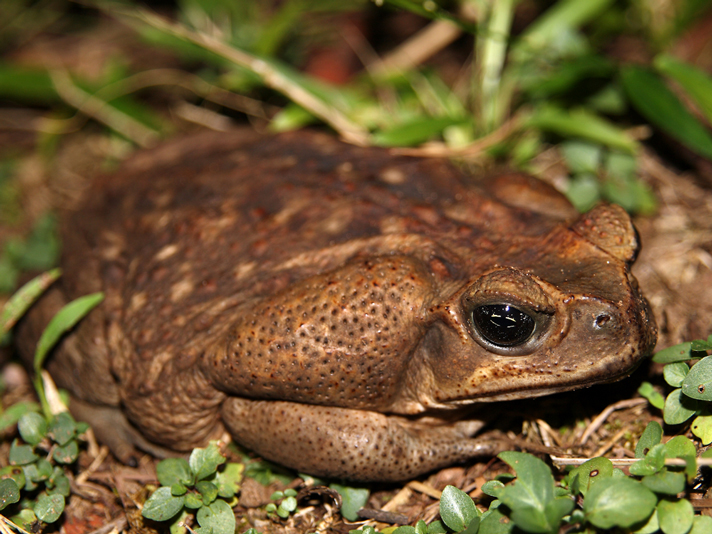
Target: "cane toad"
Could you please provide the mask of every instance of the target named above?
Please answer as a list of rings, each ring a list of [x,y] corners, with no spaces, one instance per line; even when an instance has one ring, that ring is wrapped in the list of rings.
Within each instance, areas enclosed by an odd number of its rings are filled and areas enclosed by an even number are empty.
[[[384,149],[349,146],[321,133],[298,132],[269,137],[241,129],[230,133],[205,133],[134,155],[119,171],[94,183],[82,208],[66,217],[62,281],[34,307],[19,336],[27,347],[54,312],[70,299],[99,290],[106,298],[57,349],[47,366],[59,385],[72,391],[72,409],[86,415],[121,459],[130,458],[134,445],[151,450],[156,444],[182,452],[230,431],[235,440],[269,459],[311,474],[362,480],[400,480],[487,452],[489,447],[471,436],[482,426],[478,420],[452,420],[453,409],[469,404],[532,397],[618,379],[630,373],[655,344],[656,328],[648,305],[629,270],[639,246],[630,218],[617,206],[601,205],[579,217],[563,196],[529,176],[513,173],[478,181],[446,161],[394,156]]]

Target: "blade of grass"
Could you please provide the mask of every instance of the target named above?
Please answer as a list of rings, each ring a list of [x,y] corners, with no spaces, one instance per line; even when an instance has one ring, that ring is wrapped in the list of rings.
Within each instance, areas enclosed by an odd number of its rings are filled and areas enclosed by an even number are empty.
[[[476,79],[473,84],[480,122],[480,129],[482,133],[489,133],[501,124],[504,114],[509,107],[509,92],[500,91],[500,83],[506,55],[515,0],[497,0],[489,3],[491,10],[484,26],[484,30],[479,33],[476,40],[476,57],[475,73]]]
[[[36,277],[21,287],[4,306],[0,315],[0,335],[10,330],[19,319],[27,310],[52,283],[58,279],[61,274],[61,269],[54,269]]]
[[[671,56],[665,55],[660,55],[654,61],[654,66],[661,73],[673,79],[682,86],[685,91],[689,94],[698,106],[709,122],[712,122],[712,78],[703,71],[691,65],[682,62]]]
[[[579,28],[599,15],[606,10],[613,0],[560,0],[535,20],[520,37],[521,42],[534,49],[542,48],[547,46],[558,38],[565,29]]]
[[[78,323],[83,317],[103,300],[103,293],[93,293],[79,298],[65,305],[52,319],[42,334],[38,342],[34,357],[34,385],[46,416],[50,418],[51,414],[44,391],[42,379],[42,367],[49,352],[64,334]]]
[[[621,80],[625,91],[634,107],[651,123],[682,143],[695,152],[705,157],[712,159],[712,137],[704,126],[691,114],[657,74],[643,67],[631,65],[621,68]]]
[[[565,110],[549,104],[535,109],[532,115],[527,122],[528,126],[557,134],[563,137],[577,137],[600,143],[613,148],[617,148],[629,153],[635,153],[638,147],[637,143],[622,130],[607,120],[585,109]]]

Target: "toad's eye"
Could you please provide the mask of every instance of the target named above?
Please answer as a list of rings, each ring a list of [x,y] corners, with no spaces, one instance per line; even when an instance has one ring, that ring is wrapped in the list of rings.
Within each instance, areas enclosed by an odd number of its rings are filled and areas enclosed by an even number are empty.
[[[535,327],[535,321],[530,315],[512,306],[504,304],[481,305],[473,310],[472,315],[474,326],[483,338],[494,345],[502,347],[512,347],[520,345],[527,341],[534,331]]]

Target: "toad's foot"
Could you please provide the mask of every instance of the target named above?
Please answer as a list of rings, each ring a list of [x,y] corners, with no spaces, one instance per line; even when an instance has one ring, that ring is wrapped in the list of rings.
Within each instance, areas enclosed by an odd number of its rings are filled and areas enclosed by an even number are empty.
[[[224,423],[238,442],[268,459],[312,475],[364,481],[392,481],[405,480],[426,472],[475,457],[495,455],[510,446],[509,442],[497,439],[481,440],[470,437],[484,425],[481,421],[473,420],[449,423],[433,418],[413,419],[367,411],[276,401],[256,401],[233,397],[225,401],[222,411]]]
[[[75,419],[89,423],[99,442],[106,445],[118,460],[126,465],[137,466],[140,454],[137,449],[159,458],[164,458],[178,455],[177,453],[150,442],[143,437],[138,430],[133,427],[119,408],[115,407],[90,404],[72,397],[70,403],[70,410]]]

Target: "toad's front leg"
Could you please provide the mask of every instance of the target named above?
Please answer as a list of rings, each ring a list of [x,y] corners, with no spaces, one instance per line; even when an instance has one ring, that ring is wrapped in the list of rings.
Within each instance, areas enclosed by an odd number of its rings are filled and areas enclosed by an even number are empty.
[[[222,410],[223,421],[237,442],[253,450],[265,458],[312,475],[363,481],[392,481],[405,480],[426,472],[474,457],[495,455],[506,446],[502,441],[472,439],[472,435],[482,427],[482,421],[470,420],[449,423],[433,418],[410,419],[375,412],[310,405],[280,401],[257,401],[234,397],[225,400]]]

